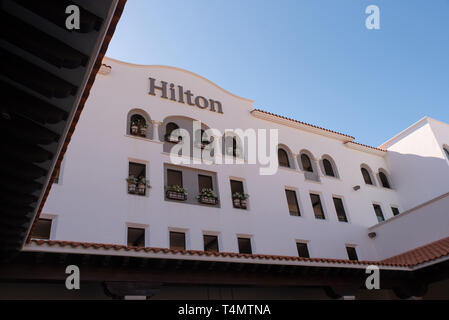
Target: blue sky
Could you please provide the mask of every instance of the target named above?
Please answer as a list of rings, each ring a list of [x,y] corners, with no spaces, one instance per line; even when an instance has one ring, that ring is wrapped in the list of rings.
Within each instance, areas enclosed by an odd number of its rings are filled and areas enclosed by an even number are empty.
[[[355,136],[358,142],[377,146],[426,115],[449,123],[449,0],[290,0],[269,1],[255,0],[202,0],[180,1],[128,0],[124,12],[108,49],[107,56],[132,63],[170,65],[186,69],[204,76],[228,91],[255,101],[255,107]],[[365,7],[373,4],[380,8],[380,30],[368,30],[365,26]]]

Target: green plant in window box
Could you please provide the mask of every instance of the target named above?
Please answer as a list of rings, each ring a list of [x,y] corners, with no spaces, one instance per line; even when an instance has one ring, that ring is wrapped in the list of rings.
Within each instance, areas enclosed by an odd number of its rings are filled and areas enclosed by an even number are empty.
[[[140,120],[139,123],[139,130],[140,136],[145,137],[146,137],[147,127],[148,127],[146,123],[144,121]]]
[[[142,176],[140,176],[137,182],[137,190],[138,194],[143,195],[145,195],[146,188],[151,188],[150,183],[149,185],[149,180]]]
[[[182,187],[178,185],[172,185],[166,187],[166,197],[173,200],[178,200],[183,201],[187,199],[187,191]]]
[[[165,141],[173,143],[178,143],[182,142],[182,136],[179,136],[177,137],[171,134],[165,134]]]
[[[131,134],[133,135],[137,135],[138,133],[139,125],[139,121],[135,120],[134,119],[131,123]]]
[[[196,197],[200,203],[215,205],[218,203],[218,197],[215,193],[211,188],[203,188],[200,192],[198,196]]]
[[[138,182],[138,180],[135,176],[131,175],[127,177],[126,180],[128,184],[128,192],[131,193],[135,193],[136,191],[136,186]]]
[[[239,208],[246,209],[247,207],[247,200],[249,196],[248,194],[243,194],[238,192],[234,192],[236,193],[232,194],[233,203],[234,207]]]

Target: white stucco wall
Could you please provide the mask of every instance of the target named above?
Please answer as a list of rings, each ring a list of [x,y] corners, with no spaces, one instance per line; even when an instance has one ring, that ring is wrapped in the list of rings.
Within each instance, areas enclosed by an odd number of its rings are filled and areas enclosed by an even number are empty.
[[[443,151],[443,146],[449,138],[449,125],[434,120],[429,118],[424,118],[392,141],[387,145],[388,151],[386,159],[391,170],[391,174],[403,208],[407,210],[441,195],[449,191],[449,162]]]
[[[435,200],[431,201],[375,226],[370,228],[370,232],[376,232],[376,238],[372,240],[381,259],[385,259],[441,239],[447,237],[449,232],[449,192],[445,196],[439,197]]]
[[[394,157],[388,161],[382,156],[349,148],[339,140],[256,118],[249,113],[254,107],[251,101],[234,96],[204,79],[191,73],[173,68],[156,66],[134,66],[106,58],[105,63],[112,66],[110,75],[98,75],[65,156],[60,184],[54,184],[42,213],[55,215],[53,239],[64,240],[126,244],[128,223],[147,227],[146,246],[169,247],[169,230],[182,230],[187,232],[187,249],[203,250],[203,232],[215,232],[219,234],[220,251],[238,252],[237,235],[252,235],[253,253],[297,256],[295,240],[308,240],[311,257],[347,258],[345,244],[356,245],[359,259],[372,260],[379,258],[378,252],[367,235],[369,227],[378,223],[372,206],[375,202],[381,205],[386,219],[392,217],[391,206],[398,206],[401,212],[419,192],[402,184],[409,182],[394,171],[401,171]],[[220,201],[220,209],[164,200],[164,163],[170,162],[161,142],[133,137],[126,134],[126,121],[128,112],[135,107],[146,111],[153,120],[161,122],[168,116],[177,115],[200,120],[209,126],[223,131],[228,128],[279,128],[279,142],[289,147],[296,157],[300,150],[308,149],[317,160],[324,154],[330,155],[337,165],[340,179],[325,177],[320,170],[321,182],[307,181],[299,169],[279,169],[277,175],[261,176],[257,165],[190,165],[189,167],[216,172]],[[148,77],[179,84],[199,95],[221,101],[224,113],[220,114],[148,94]],[[128,174],[129,160],[147,163],[147,176],[152,186],[147,197],[128,195],[125,179]],[[375,174],[382,167],[391,174],[393,189],[381,188],[376,176],[377,186],[365,185],[360,171],[361,163],[368,164]],[[248,211],[232,208],[230,182],[231,176],[243,179],[245,190],[250,196]],[[302,217],[289,216],[284,187],[296,188]],[[326,219],[321,221],[314,218],[309,192],[320,193]],[[349,223],[338,222],[332,199],[333,195],[342,196]],[[361,185],[361,190],[353,191],[354,185]],[[188,190],[192,197],[196,190]]]

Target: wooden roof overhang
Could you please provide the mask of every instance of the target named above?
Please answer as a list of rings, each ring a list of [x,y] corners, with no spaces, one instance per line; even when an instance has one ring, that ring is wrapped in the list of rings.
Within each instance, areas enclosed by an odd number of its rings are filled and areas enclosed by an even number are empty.
[[[353,295],[356,291],[365,289],[365,281],[368,276],[365,267],[370,263],[342,261],[317,261],[320,259],[277,259],[273,257],[263,257],[258,255],[222,254],[208,254],[190,251],[176,252],[169,249],[135,248],[113,245],[104,246],[72,243],[63,244],[66,248],[44,241],[34,241],[12,261],[0,264],[0,281],[11,281],[64,282],[67,276],[65,269],[67,265],[77,265],[80,269],[82,282],[99,282],[105,284],[109,291],[126,292],[122,295],[146,295],[138,292],[152,292],[162,285],[196,285],[270,287],[319,287],[324,289],[329,296],[334,298],[344,295]],[[379,263],[381,288],[394,290],[401,298],[424,295],[429,284],[448,278],[449,261],[445,260],[416,270],[403,266]]]
[[[18,0],[1,0],[0,5],[0,18],[5,26],[0,31],[2,38],[0,45],[0,87],[2,94],[2,102],[0,108],[0,259],[6,259],[16,253],[22,248],[35,218],[39,213],[44,203],[62,159],[108,45],[124,7],[126,0],[106,0],[96,1],[74,0],[52,0],[40,1]],[[80,30],[69,30],[65,27],[66,9],[68,5],[77,5],[80,9]]]

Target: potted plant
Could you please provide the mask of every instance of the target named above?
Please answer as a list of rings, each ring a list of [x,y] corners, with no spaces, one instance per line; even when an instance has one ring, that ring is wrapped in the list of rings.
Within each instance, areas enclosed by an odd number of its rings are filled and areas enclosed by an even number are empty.
[[[151,188],[151,186],[149,184],[149,180],[142,176],[138,178],[137,185],[137,191],[139,195],[145,195],[146,188]]]
[[[128,184],[128,192],[133,194],[134,193],[136,192],[136,186],[138,182],[138,179],[132,175],[130,175],[126,180]]]
[[[248,208],[247,207],[247,200],[249,196],[248,194],[241,194],[240,199],[240,207],[244,209]]]
[[[240,200],[241,194],[238,192],[234,192],[236,193],[232,194],[233,204],[234,207],[236,208],[240,208]]]
[[[212,189],[208,188],[203,188],[200,192],[200,194],[196,197],[200,203],[215,205],[218,203],[218,197]]]
[[[134,120],[133,120],[131,124],[131,134],[133,135],[137,135],[138,133],[139,126],[138,125],[138,121]]]
[[[248,194],[244,194],[237,192],[233,194],[232,193],[233,204],[235,208],[247,209],[247,200],[249,196]]]
[[[139,126],[139,130],[140,136],[145,137],[146,137],[147,127],[148,127],[146,123],[144,121],[140,121]]]
[[[170,134],[165,134],[165,141],[173,143],[179,143],[182,139],[182,137],[181,136],[175,137],[177,136],[173,136]]]
[[[187,199],[187,191],[182,187],[178,185],[174,185],[170,186],[167,186],[166,191],[166,196],[168,199],[184,201]]]

